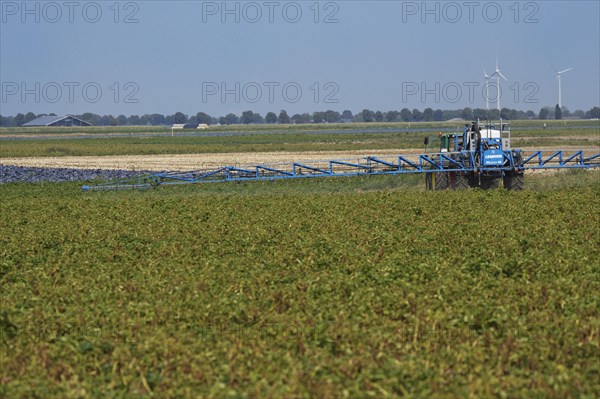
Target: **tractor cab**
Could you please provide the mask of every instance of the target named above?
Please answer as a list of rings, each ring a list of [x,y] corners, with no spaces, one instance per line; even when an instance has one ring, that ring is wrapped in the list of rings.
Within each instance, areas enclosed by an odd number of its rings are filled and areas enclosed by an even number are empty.
[[[438,135],[439,143],[439,147],[436,146],[431,148],[428,146],[435,140],[430,137],[425,137],[424,143],[426,147],[426,152],[438,152],[442,153],[451,152],[459,152],[463,151],[464,147],[464,135],[459,133],[445,133],[439,132]]]
[[[505,150],[510,150],[510,125],[501,121],[498,126],[490,123],[480,126],[478,122],[473,122],[465,126],[464,139],[467,143],[466,150],[477,153],[481,162],[483,167],[500,167],[504,165],[506,161],[505,156]]]

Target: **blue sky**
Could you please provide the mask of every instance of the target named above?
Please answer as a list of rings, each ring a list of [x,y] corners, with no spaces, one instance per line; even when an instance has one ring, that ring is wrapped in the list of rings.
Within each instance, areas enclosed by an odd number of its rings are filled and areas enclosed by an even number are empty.
[[[144,1],[48,2],[1,1],[0,51],[1,115],[32,112],[120,114],[171,113],[181,111],[189,115],[201,111],[217,116],[249,109],[262,113],[286,109],[290,114],[330,109],[359,111],[365,108],[384,111],[427,107],[445,109],[485,107],[482,64],[492,74],[497,54],[506,81],[502,81],[501,106],[538,112],[541,107],[558,103],[558,86],[551,63],[560,69],[575,68],[563,76],[563,105],[572,111],[600,105],[600,10],[599,1],[476,1],[470,2],[342,1],[250,1]]]

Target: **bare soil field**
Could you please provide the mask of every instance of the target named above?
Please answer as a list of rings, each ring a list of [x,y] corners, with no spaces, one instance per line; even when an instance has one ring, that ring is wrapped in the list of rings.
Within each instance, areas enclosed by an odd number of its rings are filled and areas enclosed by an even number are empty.
[[[415,154],[422,153],[423,149],[380,149],[378,150],[329,151],[285,152],[258,152],[183,154],[96,156],[35,157],[15,158],[0,158],[0,164],[8,166],[59,168],[90,169],[107,169],[157,171],[183,171],[224,166],[236,166],[254,164],[269,164],[298,161],[337,159],[349,159],[375,155],[380,156],[402,154]],[[597,147],[585,148],[586,155],[599,152]],[[523,148],[524,151],[531,151],[533,148]],[[561,149],[570,149],[561,147]]]
[[[144,170],[153,171],[161,171],[165,170],[184,171],[229,165],[230,166],[266,163],[274,163],[328,159],[343,159],[361,157],[372,155],[391,155],[405,153],[415,153],[422,152],[422,150],[412,150],[386,149],[384,150],[328,151],[296,152],[217,153],[201,154],[149,155],[103,156],[89,156],[22,158],[0,158],[0,164],[14,166],[63,168],[94,169]]]

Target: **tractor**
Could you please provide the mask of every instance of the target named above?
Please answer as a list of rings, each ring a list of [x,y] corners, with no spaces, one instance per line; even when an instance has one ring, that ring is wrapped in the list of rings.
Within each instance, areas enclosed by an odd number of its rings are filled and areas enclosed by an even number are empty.
[[[436,164],[438,171],[426,174],[426,187],[431,190],[459,189],[474,188],[491,189],[499,187],[501,181],[505,189],[512,190],[521,190],[524,186],[524,180],[523,171],[520,167],[522,160],[522,150],[512,150],[510,144],[510,124],[500,122],[499,127],[489,123],[481,127],[478,121],[465,125],[462,132],[438,134],[439,146],[432,157]],[[427,151],[432,138],[427,136],[424,141]],[[458,164],[463,166],[458,170],[454,170]]]

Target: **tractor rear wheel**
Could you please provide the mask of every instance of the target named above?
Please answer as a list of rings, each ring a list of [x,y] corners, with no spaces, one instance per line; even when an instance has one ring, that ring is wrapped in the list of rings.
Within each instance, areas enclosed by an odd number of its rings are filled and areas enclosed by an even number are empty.
[[[509,174],[505,175],[503,180],[504,188],[508,190],[515,191],[522,191],[525,185],[524,176],[521,172],[516,174]]]
[[[449,177],[447,172],[437,172],[439,173],[435,173],[434,179],[435,179],[434,189],[437,191],[438,190],[445,190],[449,188]]]
[[[454,189],[457,190],[461,190],[468,189],[470,186],[468,177],[464,174],[462,174],[456,173],[454,177]]]
[[[484,190],[486,190],[495,189],[499,187],[499,182],[500,178],[496,177],[490,177],[486,176],[481,178],[481,180],[480,187]]]

